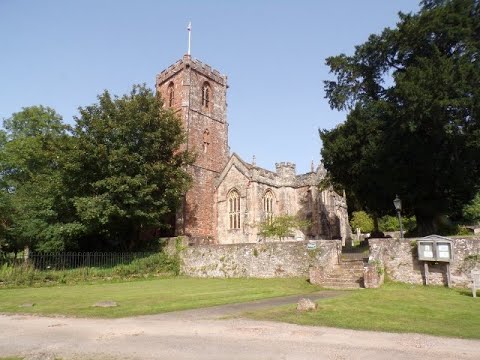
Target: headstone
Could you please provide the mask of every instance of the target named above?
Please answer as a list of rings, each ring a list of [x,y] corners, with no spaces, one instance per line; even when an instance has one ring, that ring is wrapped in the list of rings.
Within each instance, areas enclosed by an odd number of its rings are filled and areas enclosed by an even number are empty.
[[[298,301],[297,306],[297,311],[311,311],[316,310],[317,306],[313,301],[307,298],[302,298]]]
[[[101,307],[105,308],[110,307],[114,307],[118,306],[117,302],[113,301],[101,301],[96,303],[92,306],[97,307]]]
[[[473,297],[476,297],[476,293],[479,288],[480,290],[480,270],[475,269],[471,271],[472,281],[472,293]]]

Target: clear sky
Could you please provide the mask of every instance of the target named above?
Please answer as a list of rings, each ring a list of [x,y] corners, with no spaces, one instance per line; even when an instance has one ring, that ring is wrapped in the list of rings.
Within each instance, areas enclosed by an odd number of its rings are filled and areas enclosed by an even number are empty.
[[[342,53],[351,54],[355,46],[367,40],[369,33],[379,33],[385,27],[396,26],[398,12],[417,12],[419,0],[300,0],[188,1],[58,0],[54,1],[0,0],[0,119],[6,118],[23,107],[40,104],[53,107],[68,123],[73,124],[78,107],[92,104],[105,88],[117,96],[128,92],[134,83],[145,83],[153,89],[156,74],[180,58],[187,52],[187,23],[192,20],[192,56],[210,65],[229,77],[228,100],[229,141],[231,150],[249,162],[255,154],[259,166],[274,170],[274,162],[289,161],[297,163],[297,174],[309,171],[311,161],[319,162],[321,143],[318,136],[318,128],[330,129],[345,119],[345,114],[331,110],[324,96],[323,80],[331,79],[324,58]]]

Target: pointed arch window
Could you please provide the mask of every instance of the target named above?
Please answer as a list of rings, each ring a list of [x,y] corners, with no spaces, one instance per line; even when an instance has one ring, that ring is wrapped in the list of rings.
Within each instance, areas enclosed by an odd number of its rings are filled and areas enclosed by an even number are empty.
[[[207,82],[205,82],[202,87],[202,107],[207,108],[211,107],[210,106],[211,100],[211,88],[209,83]]]
[[[267,190],[263,198],[263,209],[265,217],[265,220],[270,224],[273,220],[273,204],[274,196],[271,190]]]
[[[170,82],[168,86],[167,91],[168,101],[169,107],[173,107],[174,103],[174,83],[172,82]]]
[[[206,129],[203,134],[203,152],[206,153],[207,153],[208,148],[210,144],[210,134],[208,129]]]
[[[240,196],[237,190],[231,190],[228,196],[229,223],[229,229],[240,229]]]

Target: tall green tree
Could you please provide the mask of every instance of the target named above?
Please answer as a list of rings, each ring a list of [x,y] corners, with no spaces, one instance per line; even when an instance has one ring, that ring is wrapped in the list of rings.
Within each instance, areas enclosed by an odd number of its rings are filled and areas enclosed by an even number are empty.
[[[471,200],[480,186],[480,51],[480,2],[476,0],[425,0],[418,14],[399,14],[399,21],[395,29],[386,28],[380,35],[371,35],[365,43],[356,47],[353,56],[341,55],[328,58],[327,63],[337,80],[325,82],[326,95],[332,108],[350,110],[345,123],[332,130],[322,130],[320,134],[324,146],[322,152],[325,166],[330,172],[332,180],[348,189],[368,212],[379,215],[390,211],[396,193],[403,199],[405,213],[416,215],[419,234],[429,234],[437,231],[436,220],[443,213],[455,218],[461,216],[463,203]]]
[[[3,132],[0,148],[0,189],[2,200],[2,210],[8,211],[3,217],[3,229],[4,239],[10,250],[18,250],[24,246],[29,246],[38,250],[63,250],[71,237],[72,229],[77,229],[80,225],[65,223],[66,214],[64,210],[67,200],[63,195],[64,191],[61,179],[61,158],[69,139],[67,126],[63,124],[61,116],[49,107],[37,106],[24,108],[4,121],[5,132]]]
[[[165,219],[176,210],[190,183],[190,178],[186,171],[186,166],[194,160],[188,152],[181,150],[185,137],[181,121],[170,111],[163,108],[161,101],[145,86],[135,85],[130,93],[121,97],[113,96],[107,91],[98,97],[98,103],[79,109],[80,113],[73,133],[74,139],[74,146],[66,162],[66,177],[77,216],[86,229],[85,246],[96,248],[134,249],[144,247],[143,236],[148,229],[161,227],[166,225]]]

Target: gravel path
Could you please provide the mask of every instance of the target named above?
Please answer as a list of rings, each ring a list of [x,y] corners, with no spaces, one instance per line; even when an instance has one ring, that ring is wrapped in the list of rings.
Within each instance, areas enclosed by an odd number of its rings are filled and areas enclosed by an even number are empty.
[[[201,359],[276,359],[302,360],[341,359],[433,359],[480,359],[480,341],[444,338],[413,334],[397,334],[303,326],[230,317],[225,319],[228,315],[237,315],[242,312],[296,301],[298,296],[258,301],[246,304],[235,304],[202,309],[112,320],[56,317],[43,317],[27,315],[0,315],[0,356],[20,355],[32,360],[52,360],[58,357],[65,359],[129,359]],[[313,300],[326,296],[338,296],[340,291],[307,296]]]

